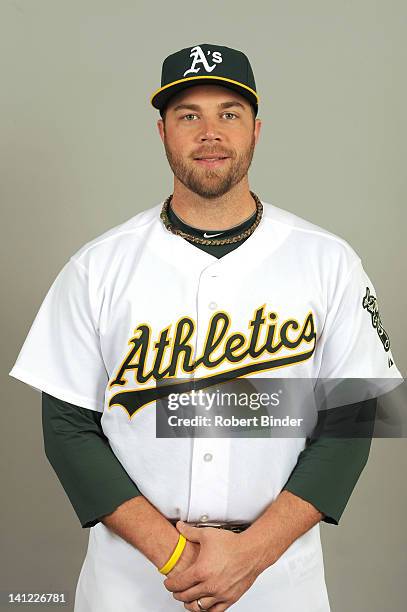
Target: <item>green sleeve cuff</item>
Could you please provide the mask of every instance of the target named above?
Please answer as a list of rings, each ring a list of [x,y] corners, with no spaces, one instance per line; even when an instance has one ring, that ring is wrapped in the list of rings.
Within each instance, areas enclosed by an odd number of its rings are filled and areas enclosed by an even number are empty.
[[[322,521],[338,525],[352,492],[367,461],[371,442],[369,438],[340,439],[320,438],[301,452],[297,464],[284,487],[287,490],[309,502],[325,515]]]
[[[320,434],[314,436],[309,444],[300,454],[295,467],[283,488],[310,503],[324,515],[323,522],[338,525],[350,497],[367,462],[370,451],[376,405],[376,398],[363,402],[338,408],[319,415],[317,426],[314,431],[318,430]],[[351,423],[357,417],[367,419],[369,426],[366,437],[347,438],[343,437],[334,437],[336,428],[347,422]]]
[[[94,492],[91,500],[92,506],[87,507],[82,503],[77,513],[83,528],[90,528],[100,522],[102,517],[111,513],[119,506],[126,501],[142,494],[134,483],[127,478],[118,477],[117,479],[106,482],[104,488],[102,485],[97,489],[101,492],[99,496]],[[108,489],[108,494],[105,493]]]

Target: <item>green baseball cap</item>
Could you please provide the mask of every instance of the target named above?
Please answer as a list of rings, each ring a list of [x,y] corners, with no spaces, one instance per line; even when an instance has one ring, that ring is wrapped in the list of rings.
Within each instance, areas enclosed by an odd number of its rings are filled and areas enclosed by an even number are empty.
[[[256,86],[253,72],[248,57],[242,52],[229,47],[210,44],[200,44],[192,47],[188,47],[174,53],[165,58],[162,66],[161,81],[161,87],[152,94],[150,103],[162,113],[170,98],[177,93],[193,85],[212,84],[217,84],[237,92],[246,98],[254,108],[257,116],[259,97],[256,91]]]

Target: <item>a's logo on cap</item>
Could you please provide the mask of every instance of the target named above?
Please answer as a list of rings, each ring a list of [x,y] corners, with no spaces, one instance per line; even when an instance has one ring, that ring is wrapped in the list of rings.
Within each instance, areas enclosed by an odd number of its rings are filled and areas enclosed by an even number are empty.
[[[213,64],[210,66],[204,53],[200,46],[196,46],[191,49],[190,57],[194,58],[191,67],[184,72],[183,76],[184,76],[190,73],[196,73],[200,71],[201,67],[196,68],[196,64],[202,64],[206,72],[212,72],[218,63],[222,63],[222,56],[221,52],[216,51],[212,52],[208,50],[207,53],[209,56],[211,53]]]

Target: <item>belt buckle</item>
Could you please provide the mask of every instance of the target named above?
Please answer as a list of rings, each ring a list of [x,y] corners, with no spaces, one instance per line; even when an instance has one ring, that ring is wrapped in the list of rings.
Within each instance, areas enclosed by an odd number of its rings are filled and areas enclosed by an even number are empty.
[[[245,523],[228,522],[212,522],[208,521],[206,522],[202,522],[188,523],[195,527],[209,527],[222,528],[230,531],[239,533],[244,530],[241,525],[244,525],[246,529],[249,525]]]
[[[222,528],[222,526],[226,525],[226,523],[205,521],[207,522],[194,522],[188,523],[192,526],[200,528],[201,527],[209,527]]]

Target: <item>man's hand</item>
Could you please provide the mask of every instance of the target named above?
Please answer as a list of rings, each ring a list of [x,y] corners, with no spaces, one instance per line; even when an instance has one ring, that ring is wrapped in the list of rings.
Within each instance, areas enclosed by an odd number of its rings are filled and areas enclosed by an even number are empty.
[[[199,597],[203,606],[211,612],[222,612],[226,610],[242,596],[251,586],[261,572],[255,556],[246,545],[246,540],[240,537],[239,533],[212,527],[194,527],[178,521],[176,525],[177,530],[181,533],[191,542],[199,543],[200,547],[198,556],[195,562],[184,571],[172,576],[167,575],[163,585],[169,590],[173,592],[174,599],[184,602],[184,608],[193,612],[200,612],[196,602]]]
[[[177,576],[184,573],[186,569],[190,567],[195,563],[198,557],[200,549],[200,544],[196,542],[188,541],[188,539],[180,557],[174,567],[166,574],[166,578],[173,577]]]

